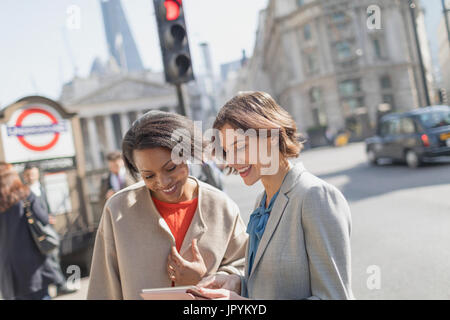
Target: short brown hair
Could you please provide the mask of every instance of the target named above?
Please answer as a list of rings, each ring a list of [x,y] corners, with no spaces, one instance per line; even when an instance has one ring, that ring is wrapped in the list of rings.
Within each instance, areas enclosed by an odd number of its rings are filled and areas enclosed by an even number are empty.
[[[228,124],[236,129],[242,129],[245,131],[251,129],[279,129],[279,146],[281,154],[287,158],[297,157],[303,148],[303,144],[300,140],[301,136],[297,131],[297,127],[295,122],[290,114],[276,103],[275,101],[268,93],[256,91],[257,92],[241,92],[230,100],[222,107],[217,116],[213,125],[214,128],[219,130],[226,124]]]
[[[118,160],[122,158],[121,152],[119,151],[111,151],[113,152],[109,152],[106,156],[107,161],[114,161]]]
[[[133,155],[133,150],[141,150],[160,147],[165,148],[171,151],[181,142],[185,147],[185,149],[189,149],[192,155],[202,154],[202,151],[205,146],[200,133],[200,139],[195,139],[198,135],[194,134],[195,130],[193,121],[179,114],[155,110],[148,112],[135,121],[125,135],[123,139],[122,146],[123,157],[126,168],[133,177],[137,178],[138,174]],[[180,130],[187,131],[186,141],[177,141],[172,138],[172,135],[175,130]],[[196,159],[200,161],[203,159]]]
[[[4,162],[0,162],[0,213],[5,211],[20,201],[25,199],[29,196],[30,192],[29,187],[23,184],[18,174],[12,165]]]

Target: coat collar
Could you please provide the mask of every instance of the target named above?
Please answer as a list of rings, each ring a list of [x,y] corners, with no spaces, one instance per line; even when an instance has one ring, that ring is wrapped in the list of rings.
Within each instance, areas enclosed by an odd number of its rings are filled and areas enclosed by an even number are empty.
[[[285,194],[289,193],[296,184],[301,174],[306,170],[302,162],[298,162],[294,164],[293,163],[289,161],[291,165],[291,168],[287,174],[280,188],[280,193],[284,193]]]
[[[198,203],[196,211],[193,217],[190,225],[184,237],[182,245],[180,249],[180,255],[184,257],[184,253],[191,247],[191,241],[195,238],[199,239],[207,230],[207,226],[204,220],[203,213],[202,205],[204,202],[202,200],[204,196],[204,189],[201,183],[198,179],[192,176],[188,177],[196,181],[198,188]],[[170,238],[173,246],[175,244],[175,238],[170,229],[168,225],[164,219],[159,213],[154,203],[149,190],[146,188],[147,197],[151,210],[157,217],[158,224],[167,234]]]
[[[270,241],[275,230],[282,216],[289,201],[288,193],[292,190],[301,174],[306,170],[301,162],[294,164],[291,163],[292,167],[288,172],[280,188],[280,193],[275,201],[271,212],[264,232],[258,247],[251,270],[250,271],[250,276],[253,274],[267,246]]]

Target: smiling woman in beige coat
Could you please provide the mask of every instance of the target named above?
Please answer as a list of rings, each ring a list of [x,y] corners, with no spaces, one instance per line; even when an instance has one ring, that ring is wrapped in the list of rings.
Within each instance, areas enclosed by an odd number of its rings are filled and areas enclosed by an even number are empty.
[[[245,185],[252,185],[261,180],[265,191],[256,198],[255,210],[252,214],[248,225],[249,241],[246,257],[245,276],[229,275],[213,275],[205,278],[198,284],[200,293],[210,298],[233,299],[352,299],[350,242],[351,222],[350,210],[346,200],[338,189],[308,172],[301,163],[292,163],[289,158],[297,158],[302,147],[299,139],[295,122],[290,115],[275,102],[271,96],[263,92],[245,92],[231,99],[220,111],[214,123],[214,128],[220,131],[219,139],[229,167],[241,176]]]
[[[194,284],[207,275],[216,273],[242,275],[247,235],[237,205],[223,192],[188,175],[189,169],[185,162],[177,163],[172,156],[172,151],[180,142],[171,138],[175,129],[182,129],[190,135],[189,147],[194,155],[197,147],[201,148],[203,143],[193,140],[193,122],[180,115],[152,110],[138,119],[124,137],[123,146],[123,156],[127,168],[132,175],[143,177],[141,181],[114,194],[106,203],[96,237],[88,291],[88,299],[140,299],[140,293],[142,289]]]

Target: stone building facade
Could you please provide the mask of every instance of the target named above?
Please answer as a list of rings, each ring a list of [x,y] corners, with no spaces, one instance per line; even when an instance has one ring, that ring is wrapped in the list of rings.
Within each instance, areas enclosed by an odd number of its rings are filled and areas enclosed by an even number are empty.
[[[88,78],[75,78],[64,86],[59,100],[69,111],[78,113],[80,120],[85,150],[87,170],[103,169],[106,165],[105,157],[108,152],[121,149],[121,141],[126,132],[130,127],[133,121],[149,110],[155,109],[174,112],[178,112],[178,102],[176,93],[173,87],[164,83],[163,74],[150,72],[132,73],[111,72],[104,74],[99,74],[93,70]]]
[[[402,111],[425,106],[424,91],[408,1],[402,0],[332,0],[270,0],[266,9],[261,12],[253,56],[242,71],[241,81],[235,85],[235,90],[263,90],[268,92],[295,117],[299,128],[302,133],[324,131],[326,127],[335,132],[345,128],[350,129],[355,140],[371,135],[379,114],[386,111]],[[416,6],[417,25],[427,72],[426,77],[429,90],[432,90],[431,61],[423,23],[423,12]],[[367,9],[375,7],[376,12]],[[378,22],[372,14],[377,14]]]

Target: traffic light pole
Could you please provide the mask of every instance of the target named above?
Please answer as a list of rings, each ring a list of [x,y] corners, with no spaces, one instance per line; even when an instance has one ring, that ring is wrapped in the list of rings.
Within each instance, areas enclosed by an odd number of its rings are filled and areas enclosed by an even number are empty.
[[[178,101],[179,109],[179,113],[191,119],[190,111],[188,105],[188,98],[184,89],[183,84],[195,79],[194,77],[190,53],[183,7],[182,0],[153,0],[162,54],[165,77],[166,82],[175,85]]]
[[[185,100],[183,95],[182,84],[175,84],[176,89],[177,93],[179,109],[181,114],[184,116],[188,117],[190,116],[186,105],[184,100]]]

